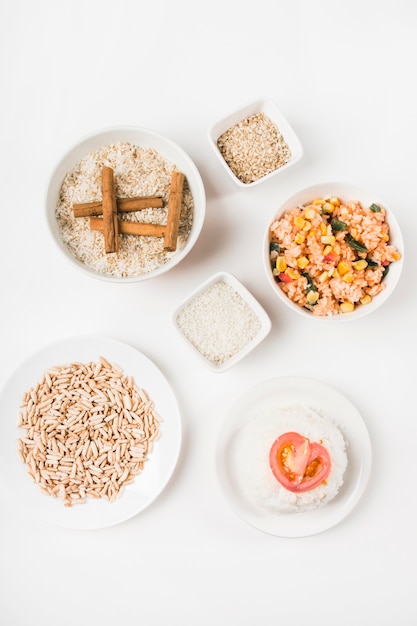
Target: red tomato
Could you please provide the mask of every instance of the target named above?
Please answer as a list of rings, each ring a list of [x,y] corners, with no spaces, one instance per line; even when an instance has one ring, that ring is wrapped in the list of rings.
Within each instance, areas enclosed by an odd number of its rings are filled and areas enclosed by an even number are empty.
[[[284,273],[280,273],[278,276],[281,282],[285,282],[287,283],[292,282],[292,279],[288,274]]]
[[[312,442],[307,438],[295,432],[287,432],[276,439],[270,450],[270,466],[275,477],[281,485],[290,491],[299,493],[311,490],[325,481],[331,470],[331,458],[325,447],[318,443]]]
[[[336,253],[333,251],[330,252],[330,253],[323,257],[325,262],[333,263],[336,261],[337,257]]]

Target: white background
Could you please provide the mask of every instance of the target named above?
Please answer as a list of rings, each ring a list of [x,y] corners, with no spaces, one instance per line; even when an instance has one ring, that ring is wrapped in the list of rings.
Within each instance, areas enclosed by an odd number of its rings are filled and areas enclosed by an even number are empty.
[[[190,0],[4,1],[0,4],[1,313],[0,383],[33,352],[56,340],[79,334],[101,334],[130,343],[152,359],[169,379],[180,405],[184,434],[181,457],[174,476],[161,496],[146,511],[119,526],[97,531],[73,531],[50,526],[19,513],[1,493],[0,623],[5,626],[136,623],[181,626],[280,624],[410,626],[417,623],[415,580],[417,507],[415,446],[416,244],[417,103],[415,93],[417,8],[413,0],[350,1],[212,0],[204,4]],[[190,255],[169,273],[154,280],[121,286],[85,277],[59,256],[45,224],[44,201],[48,178],[58,158],[80,137],[100,127],[129,124],[148,127],[168,136],[188,152],[201,172],[207,195],[207,215],[201,236]],[[345,394],[361,412],[372,438],[373,466],[369,487],[356,509],[341,523],[320,535],[301,539],[284,539],[261,533],[237,517],[224,497],[216,477],[215,450],[226,409],[247,388],[272,376],[314,376]],[[371,317],[330,326],[291,313],[271,292],[262,266],[262,238],[271,215],[285,198],[310,183],[340,179],[375,191],[394,211],[404,233],[406,254],[403,275],[391,299]],[[250,356],[225,374],[212,374],[181,344],[169,316],[180,301],[203,280],[220,269],[234,273],[262,303],[273,321],[272,334]],[[302,162],[260,187],[238,190],[215,159],[207,140],[207,128],[221,116],[261,95],[275,100],[300,137],[305,150]]]

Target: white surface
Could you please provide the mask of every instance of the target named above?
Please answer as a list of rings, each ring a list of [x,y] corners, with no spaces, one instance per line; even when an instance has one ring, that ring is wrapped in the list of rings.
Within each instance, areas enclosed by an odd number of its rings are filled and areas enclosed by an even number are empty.
[[[142,351],[160,368],[176,394],[183,423],[183,445],[179,463],[167,489],[145,511],[121,525],[96,531],[66,530],[20,514],[8,496],[1,477],[0,623],[6,626],[98,625],[103,626],[139,621],[147,626],[275,625],[281,623],[339,626],[414,626],[417,620],[414,571],[417,554],[417,502],[414,445],[416,430],[414,355],[417,341],[415,276],[417,263],[415,198],[417,110],[414,74],[417,49],[415,4],[412,0],[290,1],[169,2],[165,1],[14,1],[0,4],[1,164],[2,198],[0,379],[4,381],[33,352],[58,339],[79,334],[99,334],[123,341]],[[195,161],[204,181],[208,203],[205,223],[196,246],[179,266],[152,281],[125,285],[111,284],[84,276],[59,257],[44,220],[44,203],[49,174],[58,159],[81,135],[116,124],[137,125],[155,129],[179,144]],[[216,477],[215,450],[227,406],[245,389],[268,378],[281,376],[312,376],[338,389],[357,407],[369,430],[373,453],[372,474],[364,497],[342,523],[311,538],[281,539],[251,528],[230,509]],[[406,263],[393,296],[374,315],[346,324],[318,324],[294,314],[271,293],[262,265],[263,233],[269,218],[282,201],[299,189],[323,180],[344,180],[376,192],[393,208],[405,238]],[[273,321],[270,335],[245,360],[223,374],[210,373],[185,347],[170,320],[171,312],[203,279],[217,271],[233,272],[264,306]],[[226,112],[261,94],[271,97],[290,121],[304,146],[304,159],[281,175],[253,189],[239,190],[215,158],[207,139],[207,129]]]
[[[248,523],[259,530],[281,537],[305,537],[325,531],[341,521],[352,511],[362,496],[367,486],[371,470],[372,452],[371,444],[366,425],[355,406],[337,390],[316,379],[295,376],[268,379],[246,390],[235,402],[226,416],[220,435],[216,451],[218,475],[225,494],[234,510]],[[322,414],[331,418],[342,433],[347,445],[348,466],[344,478],[344,484],[335,498],[325,506],[315,510],[297,514],[277,515],[256,505],[250,497],[241,472],[243,461],[242,452],[245,448],[242,437],[244,427],[262,413],[275,408],[283,408],[300,404],[311,408]]]
[[[221,373],[232,367],[244,358],[266,338],[271,329],[271,321],[265,310],[249,291],[242,282],[229,272],[217,272],[206,280],[200,285],[177,307],[172,316],[175,326],[186,344],[193,352],[212,372]],[[178,322],[177,318],[181,311],[200,295],[208,289],[218,282],[224,282],[233,288],[246,302],[258,319],[260,324],[259,332],[240,350],[222,363],[216,363],[209,359],[192,344],[188,339]],[[220,310],[215,313],[221,317],[224,313]]]
[[[8,500],[13,501],[21,516],[38,518],[55,525],[75,529],[92,529],[103,528],[123,522],[144,510],[155,500],[167,485],[174,471],[180,455],[182,426],[177,401],[170,385],[158,367],[145,355],[125,343],[103,337],[89,336],[74,336],[46,346],[21,364],[7,381],[0,392],[0,415],[9,417],[0,420],[0,469]],[[125,375],[132,376],[139,387],[144,389],[154,403],[155,411],[161,418],[161,438],[154,442],[153,452],[149,454],[144,469],[131,486],[127,486],[114,503],[110,504],[104,500],[87,499],[86,504],[82,506],[65,507],[61,500],[45,496],[29,477],[25,466],[16,455],[16,442],[24,432],[17,427],[17,411],[24,394],[39,382],[49,368],[79,361],[83,363],[97,362],[101,356],[123,369]]]

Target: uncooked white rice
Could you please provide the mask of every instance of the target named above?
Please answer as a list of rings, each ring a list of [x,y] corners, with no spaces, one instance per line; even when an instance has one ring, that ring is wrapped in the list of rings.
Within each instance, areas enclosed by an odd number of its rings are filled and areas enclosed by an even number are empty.
[[[278,514],[297,513],[316,509],[328,503],[336,496],[343,484],[343,478],[347,467],[346,442],[340,430],[331,419],[308,406],[296,405],[267,410],[251,421],[240,431],[236,444],[237,448],[238,469],[243,478],[242,482],[246,485],[248,496],[257,507]],[[269,454],[274,441],[281,435],[288,432],[297,432],[315,442],[321,443],[330,454],[332,465],[331,471],[325,482],[311,490],[301,493],[294,493],[284,488],[274,476],[269,464]]]
[[[138,235],[120,235],[118,253],[105,254],[103,233],[90,230],[88,217],[74,218],[72,207],[74,203],[83,203],[101,200],[101,178],[103,165],[114,169],[115,192],[117,197],[150,196],[154,194],[163,198],[164,208],[151,208],[119,215],[119,219],[144,223],[167,224],[167,205],[172,172],[176,167],[155,150],[136,146],[125,141],[105,146],[84,156],[71,171],[67,173],[63,181],[56,211],[56,217],[62,239],[74,257],[89,268],[101,274],[116,277],[128,277],[146,274],[165,264],[185,246],[192,227],[194,207],[194,201],[186,179],[185,178],[180,218],[177,248],[174,252],[164,251],[164,238]]]
[[[244,299],[230,284],[222,279],[208,287],[183,307],[177,316],[176,320],[178,327],[195,348],[208,360],[214,364],[220,365],[240,352],[261,330],[261,324],[260,319]]]
[[[120,368],[101,357],[97,362],[80,363],[76,362],[52,367],[45,372],[41,380],[24,394],[19,414],[18,425],[24,431],[18,442],[19,457],[26,464],[28,472],[43,493],[62,500],[66,506],[85,503],[87,498],[103,499],[113,502],[125,486],[133,482],[136,476],[140,474],[153,448],[153,443],[160,435],[160,418],[156,412],[153,402],[144,389],[137,387],[133,379],[125,375]]]

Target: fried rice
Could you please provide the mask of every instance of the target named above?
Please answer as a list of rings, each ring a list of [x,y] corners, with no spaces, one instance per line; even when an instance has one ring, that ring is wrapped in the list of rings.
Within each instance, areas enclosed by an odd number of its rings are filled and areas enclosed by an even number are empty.
[[[368,304],[385,288],[384,279],[391,263],[400,259],[401,255],[397,248],[390,244],[389,226],[385,208],[374,203],[365,208],[358,200],[344,201],[337,197],[315,198],[312,202],[292,208],[270,225],[270,258],[272,271],[279,288],[296,304],[309,310],[313,315],[330,316],[353,311],[356,307]]]

